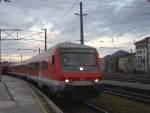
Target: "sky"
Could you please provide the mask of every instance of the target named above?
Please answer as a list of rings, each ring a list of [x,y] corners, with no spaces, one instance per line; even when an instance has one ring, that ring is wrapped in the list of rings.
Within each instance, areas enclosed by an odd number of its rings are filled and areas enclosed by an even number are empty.
[[[111,54],[116,51],[120,49],[128,51],[135,50],[134,42],[138,41],[150,35],[150,3],[148,0],[9,0],[12,2],[5,2],[1,0],[0,5],[0,29],[21,29],[21,31],[18,31],[18,40],[5,40],[10,39],[17,38],[17,32],[13,31],[2,31],[2,39],[6,39],[2,41],[2,56],[3,60],[14,61],[20,61],[20,54],[24,55],[23,56],[23,60],[30,58],[38,54],[38,49],[44,50],[44,31],[40,29],[47,29],[48,41],[48,48],[49,48],[58,43],[63,42],[70,42],[79,43],[80,37],[80,19],[78,15],[75,15],[75,13],[79,13],[79,3],[82,1],[83,3],[83,14],[89,14],[83,17],[84,29],[84,33],[85,45],[88,45],[97,48],[99,53],[100,57]],[[26,50],[16,50],[19,49],[33,49],[36,51]]]

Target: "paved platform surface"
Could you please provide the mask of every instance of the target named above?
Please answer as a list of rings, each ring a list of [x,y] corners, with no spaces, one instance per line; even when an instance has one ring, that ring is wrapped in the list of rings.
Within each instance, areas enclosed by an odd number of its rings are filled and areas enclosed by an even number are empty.
[[[0,82],[0,113],[47,113],[43,108],[41,105],[40,101],[39,101],[37,96],[36,95],[36,94],[33,90],[33,89],[28,86],[27,83],[22,80],[13,78],[12,77],[4,76],[2,78],[2,82]]]
[[[111,85],[122,86],[134,88],[144,90],[150,91],[150,84],[146,84],[135,82],[136,83],[128,82],[119,81],[111,80],[102,80],[102,83],[105,84]]]
[[[12,99],[10,97],[8,91],[5,84],[2,82],[0,82],[0,101],[8,101]]]

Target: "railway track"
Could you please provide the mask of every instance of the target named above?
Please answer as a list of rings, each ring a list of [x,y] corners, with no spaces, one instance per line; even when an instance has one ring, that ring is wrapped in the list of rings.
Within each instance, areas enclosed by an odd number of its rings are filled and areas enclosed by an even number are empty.
[[[88,102],[89,101],[83,101],[91,110],[92,108],[94,112],[95,111],[99,113],[109,113],[107,111],[100,107]]]
[[[150,84],[150,80],[145,79],[141,79],[131,78],[123,78],[109,77],[105,77],[104,80],[112,80],[126,82],[130,82],[137,83]]]
[[[89,101],[85,101],[70,99],[72,100],[57,102],[55,100],[56,105],[58,105],[61,110],[65,113],[109,113],[107,111],[100,107],[88,102]]]
[[[124,75],[126,76],[120,75],[105,75],[104,78],[104,80],[111,80],[120,81],[127,82],[131,82],[138,83],[136,82],[146,84],[150,84],[150,78],[138,77],[132,76],[126,75],[128,76]]]
[[[125,90],[128,88],[125,89],[120,87],[121,88],[116,87],[118,88],[113,87],[109,88],[111,87],[105,87],[104,90],[104,92],[109,94],[123,97],[128,98],[133,100],[142,102],[150,104],[150,98],[149,94],[143,93],[137,90],[136,92],[134,88],[134,90],[132,89]]]

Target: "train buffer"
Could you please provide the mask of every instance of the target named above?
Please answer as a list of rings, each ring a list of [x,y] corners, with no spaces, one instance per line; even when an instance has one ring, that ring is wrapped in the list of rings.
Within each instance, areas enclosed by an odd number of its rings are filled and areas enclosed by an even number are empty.
[[[0,113],[49,113],[45,108],[44,103],[43,105],[41,101],[35,92],[25,81],[11,77],[5,76],[2,77],[2,82],[0,82]]]

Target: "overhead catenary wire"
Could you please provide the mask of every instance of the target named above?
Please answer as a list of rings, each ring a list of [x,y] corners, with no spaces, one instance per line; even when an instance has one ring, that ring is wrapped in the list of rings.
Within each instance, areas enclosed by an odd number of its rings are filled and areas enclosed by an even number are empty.
[[[60,26],[61,24],[64,20],[67,15],[67,13],[68,15],[70,11],[71,11],[75,4],[74,4],[66,11],[66,12],[62,17],[58,23],[56,23],[56,24],[51,30],[52,32],[55,28],[56,30],[56,27]],[[37,11],[36,22],[37,26],[39,22],[39,3],[37,3]],[[27,39],[26,38],[35,36],[41,34],[41,32],[34,34],[21,38],[23,39]],[[74,3],[77,3],[78,0],[76,0],[76,2]],[[38,41],[40,40],[36,40],[34,41]],[[38,2],[39,0],[36,1]],[[29,40],[29,39],[28,38],[28,40]],[[32,40],[33,40],[33,39],[32,38]]]
[[[44,32],[37,32],[39,33],[32,34],[28,36],[23,37],[20,39],[24,39],[35,36],[43,33]]]
[[[87,1],[84,1],[84,5],[89,6],[93,6],[98,5],[107,6],[110,4],[107,2],[104,1],[106,0],[100,1],[98,0],[97,2],[96,0],[94,1],[95,0],[91,1],[95,3],[92,3],[88,1],[88,4]],[[52,0],[39,0],[42,1],[47,1],[48,2],[49,1],[49,3],[54,4],[62,4],[69,5],[73,4],[77,4],[79,3],[75,3],[71,1],[64,1]],[[144,6],[145,6],[145,4],[148,6],[150,6],[148,3],[147,5],[148,1],[146,2],[147,1],[139,3]],[[124,1],[122,0],[115,0],[115,2],[119,2],[120,1],[120,3],[124,3],[127,1],[125,0]],[[115,4],[111,4],[112,6],[117,5]],[[111,1],[109,2],[111,3]],[[130,7],[129,5],[128,7]],[[113,1],[112,0],[112,2],[113,2]],[[136,3],[136,2],[135,1],[135,3]],[[127,3],[127,5],[128,5],[128,4]]]
[[[77,4],[79,3],[71,2],[67,1],[66,3],[66,1],[62,1],[48,0],[35,0],[38,1],[38,5],[39,3],[39,1],[51,1],[46,3],[54,5],[67,6],[68,7],[72,4],[76,5]],[[101,7],[102,6],[106,8],[107,7],[111,7],[112,9],[112,7],[116,8],[118,6],[114,5],[111,4],[110,6],[108,3],[100,1],[98,1],[94,3],[85,3],[82,5],[88,5],[85,7],[95,6],[93,7],[97,6]],[[138,9],[134,9],[136,8],[132,6],[130,6],[126,5],[128,6],[123,6],[123,10],[125,7],[126,10],[130,9],[137,10],[141,10],[141,8],[149,8],[150,4],[147,2],[143,2],[145,3],[139,3],[144,5],[140,6],[142,7],[138,7]],[[16,4],[18,2],[17,0]],[[118,1],[120,0],[116,0]],[[122,0],[121,2],[123,2]],[[63,5],[62,4],[63,2]]]
[[[21,39],[24,40],[29,41],[33,41],[44,42],[45,40],[32,39]],[[46,41],[49,43],[51,43],[51,41]]]
[[[65,4],[69,4],[69,5],[72,4],[73,2],[72,3],[68,1],[67,2],[69,2],[69,3],[65,3]],[[88,8],[89,6],[94,6],[94,5],[84,4],[87,5]],[[106,14],[111,14],[112,13],[111,11],[107,13],[106,11]],[[92,12],[92,13],[90,13],[90,16],[92,14],[94,15],[95,14],[96,15],[95,13]],[[78,3],[74,3],[74,5],[78,4]],[[58,28],[57,25],[55,29]],[[62,5],[59,2],[58,4]],[[144,14],[144,15],[148,15],[148,14]],[[133,12],[131,14],[136,12]],[[122,14],[125,14],[125,13],[122,13]],[[126,12],[128,14],[128,12]],[[118,13],[119,15],[120,13]],[[53,4],[54,4],[54,1]],[[99,5],[102,6],[102,5]],[[64,5],[65,6],[65,5]],[[67,5],[66,5],[67,6]],[[105,6],[105,5],[104,6]],[[117,14],[117,13],[116,13]]]
[[[72,4],[70,8],[66,11],[62,17],[61,19],[60,17],[60,19],[57,23],[51,30],[51,31],[55,30],[58,26],[60,26],[66,17],[73,8],[75,5],[75,4]],[[73,3],[76,3],[80,0],[75,0],[75,2]]]

